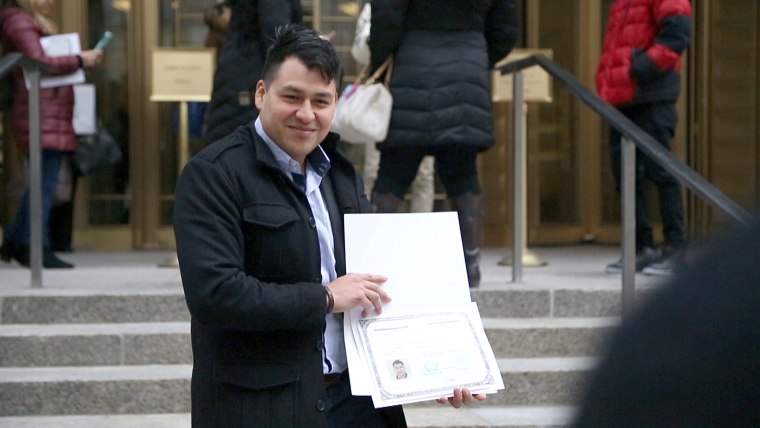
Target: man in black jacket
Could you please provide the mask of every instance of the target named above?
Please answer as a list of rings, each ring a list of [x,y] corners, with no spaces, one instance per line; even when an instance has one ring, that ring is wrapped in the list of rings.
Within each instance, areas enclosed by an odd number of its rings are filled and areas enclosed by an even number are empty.
[[[175,230],[178,257],[186,300],[192,317],[193,372],[192,383],[192,427],[268,426],[287,427],[403,427],[407,425],[400,405],[375,410],[370,397],[351,396],[342,327],[342,313],[362,305],[365,314],[382,311],[382,304],[390,299],[380,285],[387,279],[380,275],[346,273],[342,219],[344,214],[371,212],[361,179],[348,160],[335,149],[339,136],[328,132],[335,112],[341,70],[339,58],[330,43],[312,30],[290,25],[278,33],[264,65],[263,79],[257,83],[254,95],[260,117],[195,155],[183,170],[176,187]],[[450,403],[455,407],[486,397],[456,389]]]

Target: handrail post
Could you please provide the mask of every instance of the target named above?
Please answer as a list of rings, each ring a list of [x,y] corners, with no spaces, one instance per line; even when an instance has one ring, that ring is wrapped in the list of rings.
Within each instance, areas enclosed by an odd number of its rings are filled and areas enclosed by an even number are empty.
[[[514,131],[513,146],[513,208],[513,238],[512,261],[512,283],[522,282],[523,260],[524,225],[525,199],[524,190],[525,186],[523,169],[525,164],[525,128],[524,119],[523,75],[521,69],[513,72],[513,127]]]
[[[30,79],[29,102],[29,200],[30,243],[29,247],[30,253],[31,288],[42,288],[43,238],[43,224],[42,177],[41,170],[42,156],[40,136],[40,82],[41,72],[38,67],[28,67],[26,71]]]
[[[636,235],[635,231],[636,225],[635,213],[636,205],[636,145],[629,139],[624,136],[621,140],[622,157],[620,161],[622,166],[621,179],[621,203],[623,236],[622,243],[622,259],[623,263],[622,280],[621,312],[624,319],[630,315],[635,301],[636,246]]]

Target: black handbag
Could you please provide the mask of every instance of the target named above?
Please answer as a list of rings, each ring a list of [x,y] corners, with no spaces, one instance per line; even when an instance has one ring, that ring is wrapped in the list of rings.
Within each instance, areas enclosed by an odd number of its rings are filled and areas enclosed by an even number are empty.
[[[79,146],[72,158],[73,163],[77,171],[81,175],[89,175],[96,171],[117,164],[122,158],[122,152],[118,143],[108,131],[104,127],[99,127],[96,134],[79,137]]]

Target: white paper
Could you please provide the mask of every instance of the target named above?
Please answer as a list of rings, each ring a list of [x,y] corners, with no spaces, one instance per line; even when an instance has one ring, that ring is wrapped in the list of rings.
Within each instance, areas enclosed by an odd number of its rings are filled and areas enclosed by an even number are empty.
[[[43,37],[40,38],[40,43],[45,55],[52,57],[75,55],[81,53],[81,47],[79,33],[67,33]],[[49,88],[76,84],[85,82],[84,69],[80,68],[70,74],[42,77],[40,80],[40,88]],[[31,84],[26,72],[24,72],[25,81],[27,90],[31,89]]]
[[[453,212],[438,212],[434,213],[386,214],[348,214],[344,218],[347,272],[380,274],[389,277],[383,288],[393,300],[384,306],[382,316],[434,309],[467,306],[471,301],[464,260],[457,214]],[[369,372],[362,364],[366,357],[355,339],[357,322],[361,317],[361,309],[357,308],[344,316],[344,332],[352,392],[355,395],[371,395],[373,382]]]
[[[74,92],[74,106],[72,124],[77,135],[94,135],[96,132],[96,92],[94,84],[79,84],[73,86]]]
[[[403,315],[383,316],[359,320],[359,338],[367,352],[367,362],[373,382],[372,397],[376,408],[393,405],[432,400],[442,396],[450,395],[455,388],[467,388],[473,393],[488,393],[504,387],[495,358],[482,326],[475,302],[464,307],[425,312],[416,312]]]

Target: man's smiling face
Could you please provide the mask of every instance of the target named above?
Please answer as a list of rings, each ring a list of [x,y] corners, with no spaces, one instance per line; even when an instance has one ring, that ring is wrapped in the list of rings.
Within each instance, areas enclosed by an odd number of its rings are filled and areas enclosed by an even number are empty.
[[[255,103],[260,112],[260,116],[264,131],[273,139],[275,143],[294,159],[303,165],[306,157],[325,137],[329,131],[335,112],[338,95],[335,81],[326,82],[318,69],[309,69],[296,57],[289,57],[281,64],[274,79],[267,86],[262,80],[256,84]]]

